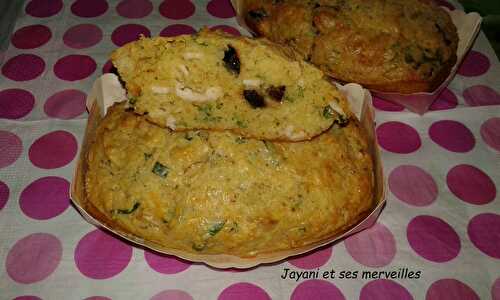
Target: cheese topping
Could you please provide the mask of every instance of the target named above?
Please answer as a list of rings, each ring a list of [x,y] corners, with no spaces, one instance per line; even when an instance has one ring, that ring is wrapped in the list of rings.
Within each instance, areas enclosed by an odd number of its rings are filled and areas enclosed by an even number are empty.
[[[170,92],[170,88],[169,87],[159,86],[151,86],[151,89],[153,93],[158,94],[168,94]]]
[[[246,87],[258,87],[262,84],[262,80],[258,79],[245,79],[244,78],[243,83]]]
[[[290,140],[300,140],[304,138],[306,136],[304,131],[293,132],[295,128],[291,125],[290,125],[286,127],[284,133]]]
[[[297,83],[299,87],[304,88],[305,83],[303,79],[301,78],[300,78]]]
[[[223,95],[223,90],[219,87],[210,87],[206,89],[204,93],[198,93],[189,88],[184,86],[178,82],[176,85],[176,95],[185,100],[191,102],[205,102],[217,100],[219,98]]]
[[[338,113],[343,116],[345,115],[345,112],[343,110],[335,101],[331,101],[329,104],[330,107]]]
[[[184,53],[183,57],[188,60],[197,59],[199,59],[203,57],[203,54],[198,52],[187,52],[185,53]]]
[[[188,74],[189,76],[189,71],[187,67],[184,65],[182,64],[178,66],[178,67],[183,74],[187,76]]]
[[[173,130],[177,129],[176,128],[176,119],[174,117],[170,116],[167,119],[166,123],[167,127]]]

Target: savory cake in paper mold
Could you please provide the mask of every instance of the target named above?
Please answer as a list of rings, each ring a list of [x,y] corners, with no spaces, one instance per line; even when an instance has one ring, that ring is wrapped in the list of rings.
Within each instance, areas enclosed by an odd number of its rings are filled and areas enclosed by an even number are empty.
[[[88,200],[109,220],[124,230],[151,242],[190,253],[235,255],[241,257],[252,257],[262,253],[298,248],[329,237],[355,224],[373,208],[373,166],[366,139],[358,121],[354,118],[342,127],[336,124],[322,134],[309,141],[299,142],[273,142],[249,138],[227,131],[194,130],[182,132],[174,132],[151,123],[144,117],[127,110],[125,103],[113,105],[99,125],[87,155],[86,191]]]
[[[264,39],[256,40],[244,37],[233,37],[221,33],[204,30],[194,35],[184,35],[173,38],[158,37],[149,39],[144,38],[126,45],[114,51],[111,58],[129,93],[129,105],[133,107],[136,113],[144,115],[155,124],[177,131],[197,129],[228,130],[246,137],[280,141],[299,141],[311,139],[329,128],[334,123],[344,123],[351,117],[346,101],[324,76],[323,72],[301,59],[299,54],[290,49],[281,47]]]
[[[243,17],[246,23],[254,32],[271,40],[291,47],[300,52],[305,59],[313,63],[335,79],[345,82],[357,82],[368,88],[380,91],[404,93],[430,92],[437,88],[449,74],[457,58],[456,54],[458,41],[456,28],[447,12],[429,0],[319,0],[309,1],[287,0],[274,1],[270,0],[243,0]]]

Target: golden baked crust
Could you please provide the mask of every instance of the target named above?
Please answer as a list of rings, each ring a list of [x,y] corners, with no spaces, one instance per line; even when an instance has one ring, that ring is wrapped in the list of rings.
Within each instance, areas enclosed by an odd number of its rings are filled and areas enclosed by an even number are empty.
[[[95,215],[136,236],[171,249],[203,254],[227,254],[243,257],[252,257],[262,253],[298,248],[323,240],[353,225],[373,207],[373,168],[365,136],[357,120],[352,118],[346,127],[336,126],[310,141],[293,143],[276,143],[246,138],[228,132],[195,131],[173,132],[149,123],[145,118],[124,110],[124,103],[109,108],[107,115],[99,124],[87,156],[86,187],[87,199],[100,212]]]
[[[456,52],[458,41],[458,35],[449,15],[431,1],[415,0],[321,0],[309,1],[287,0],[274,1],[268,0],[245,0],[243,11],[245,21],[255,32],[276,42],[291,46],[303,54],[306,59],[320,67],[324,72],[341,81],[359,83],[368,88],[381,91],[406,93],[429,92],[437,88],[448,75],[456,60]]]
[[[230,130],[244,136],[269,140],[298,141],[310,139],[326,130],[335,122],[341,123],[350,117],[347,101],[324,77],[324,73],[310,64],[305,62],[291,49],[278,46],[265,39],[257,40],[241,37],[233,37],[220,33],[204,30],[195,35],[184,35],[173,38],[160,37],[132,42],[114,51],[111,58],[124,82],[130,95],[130,104],[138,114],[142,114],[157,125],[178,131],[196,129]]]

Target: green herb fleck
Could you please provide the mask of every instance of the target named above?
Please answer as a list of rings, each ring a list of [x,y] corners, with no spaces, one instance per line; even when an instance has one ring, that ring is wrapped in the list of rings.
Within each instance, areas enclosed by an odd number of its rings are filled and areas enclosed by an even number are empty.
[[[133,97],[129,98],[129,104],[131,105],[135,105],[137,101],[137,98],[136,97]]]
[[[238,127],[243,128],[247,128],[247,124],[243,121],[241,120],[237,120],[236,123],[238,126]]]
[[[213,108],[212,104],[207,104],[198,107],[198,110],[202,116],[202,120],[204,121],[213,122],[217,122],[221,120],[223,118],[219,116],[213,116],[212,110]]]
[[[153,167],[152,172],[159,176],[163,178],[166,178],[169,172],[169,168],[166,166],[156,161]]]
[[[212,236],[216,235],[224,226],[226,222],[227,221],[219,221],[215,223],[208,229],[208,232],[211,237]]]
[[[152,156],[152,154],[148,153],[144,153],[144,158],[146,161],[150,159]]]
[[[280,158],[277,152],[276,146],[271,142],[267,141],[263,141],[264,144],[269,155],[267,158],[271,165],[276,167],[277,166],[280,164]],[[267,163],[266,166],[268,166]]]
[[[184,136],[185,139],[189,141],[190,141],[195,137],[191,134],[193,133],[187,132],[186,132]]]
[[[117,208],[116,213],[121,214],[130,214],[134,212],[136,210],[137,210],[140,205],[139,201],[138,203],[137,201],[133,206],[132,208],[128,209],[118,209]]]
[[[195,242],[193,242],[192,247],[195,251],[200,251],[204,250],[206,246],[206,242],[199,243]]]
[[[304,97],[304,88],[300,87],[298,87],[298,96],[300,97]]]
[[[246,143],[246,139],[243,137],[240,136],[236,138],[235,141],[237,144],[241,144]]]
[[[322,113],[323,117],[328,119],[333,117],[335,114],[335,110],[329,105],[328,105],[323,108],[323,112]]]
[[[166,224],[171,222],[175,216],[175,208],[171,206],[165,214],[162,220],[164,221],[162,222]]]
[[[209,137],[209,133],[206,131],[198,131],[197,134],[200,139],[207,141]]]
[[[233,232],[237,232],[239,230],[239,226],[237,222],[233,222],[231,225],[230,229],[228,230],[233,233]]]
[[[289,96],[290,95],[285,95],[284,97],[284,101],[292,103],[296,101],[295,100],[294,98]]]

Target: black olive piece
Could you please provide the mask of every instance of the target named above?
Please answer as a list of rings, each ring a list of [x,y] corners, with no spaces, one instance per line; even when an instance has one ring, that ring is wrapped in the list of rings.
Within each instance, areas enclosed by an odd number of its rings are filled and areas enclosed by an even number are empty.
[[[117,76],[120,83],[123,88],[125,88],[125,83],[121,77],[117,69],[113,64],[111,68],[109,71],[109,73],[115,74]]]
[[[244,97],[250,105],[254,108],[265,107],[265,103],[264,99],[257,91],[253,90],[244,90],[243,95],[244,93]]]
[[[248,12],[248,16],[253,19],[257,21],[261,21],[264,18],[268,16],[267,12],[263,9],[262,8],[258,9],[252,10]]]
[[[270,86],[270,87],[266,89],[267,94],[274,100],[281,102],[282,102],[282,99],[286,90],[286,86],[282,85],[280,86]]]
[[[228,49],[224,51],[224,56],[223,60],[225,64],[225,66],[229,71],[234,73],[238,75],[240,72],[240,61],[237,52],[233,46],[229,45],[228,44]]]
[[[340,127],[344,127],[348,125],[349,123],[349,118],[346,117],[342,115],[340,115],[337,120],[336,120],[332,123],[339,125]]]

